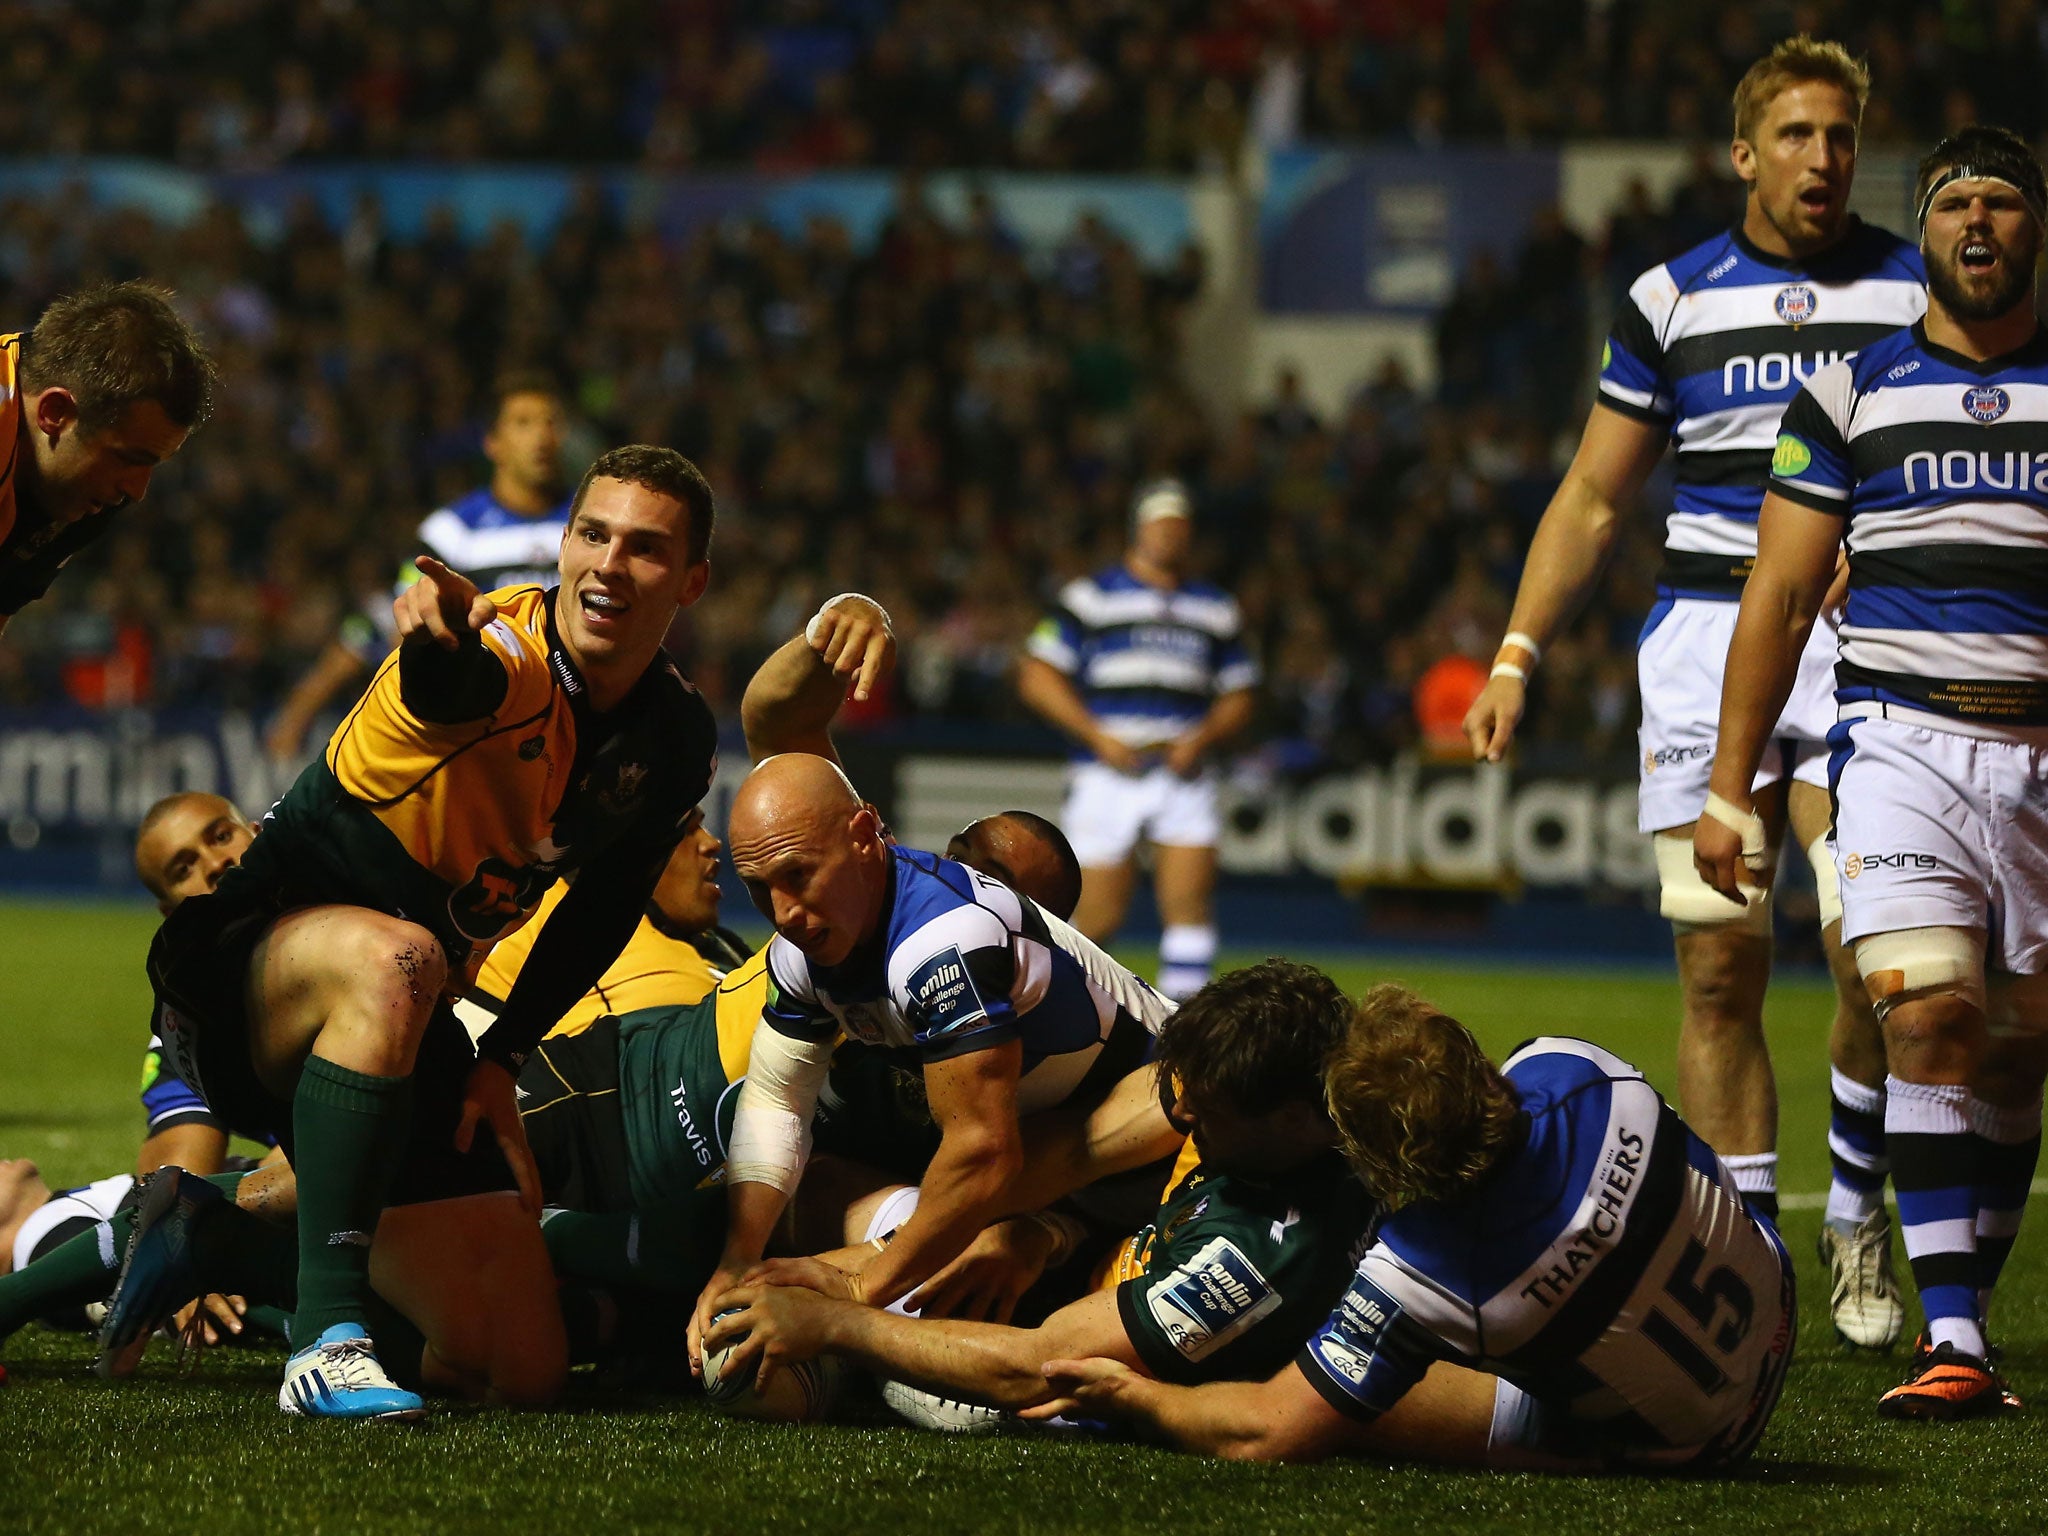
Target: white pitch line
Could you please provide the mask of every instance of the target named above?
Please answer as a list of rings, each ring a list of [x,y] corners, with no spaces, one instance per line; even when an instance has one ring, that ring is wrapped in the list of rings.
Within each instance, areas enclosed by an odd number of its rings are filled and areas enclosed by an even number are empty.
[[[1828,1198],[1827,1191],[1815,1193],[1806,1192],[1780,1195],[1779,1204],[1781,1210],[1808,1210],[1825,1208]],[[2030,1185],[2030,1193],[2034,1195],[2048,1194],[2048,1178],[2036,1177]],[[1896,1205],[1896,1195],[1888,1188],[1886,1192],[1886,1202],[1891,1205]]]

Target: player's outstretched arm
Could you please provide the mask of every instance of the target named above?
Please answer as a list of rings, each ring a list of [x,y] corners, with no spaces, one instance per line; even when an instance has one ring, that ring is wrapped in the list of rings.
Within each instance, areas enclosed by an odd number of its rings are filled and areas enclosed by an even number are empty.
[[[741,717],[750,755],[755,761],[786,752],[810,753],[839,761],[827,729],[846,699],[867,700],[877,683],[895,669],[896,645],[889,614],[879,604],[861,594],[848,593],[827,601],[802,634],[783,644],[753,675],[742,698]]]
[[[1038,1211],[1088,1184],[1178,1154],[1187,1134],[1169,1119],[1162,1099],[1157,1066],[1148,1064],[1120,1078],[1100,1104],[1084,1111],[1065,1106],[1044,1110],[1021,1119],[1025,1161],[1004,1202],[1009,1212]]]
[[[1465,718],[1464,727],[1475,758],[1499,762],[1511,742],[1526,707],[1527,676],[1540,654],[1566,627],[1592,593],[1612,550],[1622,511],[1632,506],[1664,449],[1668,428],[1661,422],[1640,420],[1596,403],[1591,412],[1574,459],[1544,513],[1531,544],[1511,614],[1508,633],[1533,641],[1536,648],[1504,644],[1500,663]],[[1522,670],[1522,678],[1498,669],[1502,663]]]
[[[727,1303],[745,1310],[716,1324],[707,1341],[714,1346],[745,1338],[733,1361],[761,1360],[760,1386],[782,1365],[834,1352],[884,1376],[994,1407],[1019,1409],[1047,1401],[1051,1390],[1043,1370],[1048,1359],[1083,1353],[1136,1366],[1139,1358],[1121,1323],[1114,1291],[1095,1292],[1067,1306],[1033,1330],[967,1320],[913,1318],[791,1287],[747,1286],[727,1296]]]
[[[1026,656],[1019,660],[1016,689],[1022,702],[1049,723],[1085,747],[1106,765],[1126,773],[1136,772],[1143,764],[1138,753],[1102,729],[1070,678],[1038,657]]]
[[[1766,880],[1770,861],[1749,793],[1766,740],[1790,693],[1805,643],[1835,581],[1844,522],[1839,516],[1807,507],[1774,492],[1765,497],[1759,520],[1757,560],[1746,583],[1727,659],[1708,809],[1695,830],[1695,859],[1703,879],[1716,890],[1738,901],[1738,876],[1752,885]]]
[[[1160,1382],[1115,1361],[1098,1358],[1052,1360],[1043,1368],[1054,1395],[1022,1416],[1038,1420],[1061,1414],[1116,1419],[1139,1425],[1189,1451],[1227,1459],[1306,1462],[1341,1454],[1371,1455],[1467,1466],[1486,1466],[1497,1383],[1493,1376],[1439,1362],[1387,1412],[1368,1420],[1339,1413],[1311,1384],[1298,1360],[1265,1382],[1213,1382],[1191,1388]]]
[[[928,1102],[942,1139],[920,1184],[919,1205],[886,1248],[862,1271],[862,1299],[879,1308],[908,1293],[960,1253],[990,1219],[1002,1210],[1024,1159],[1015,1097],[1023,1059],[1021,1042],[1013,1040],[925,1065]]]

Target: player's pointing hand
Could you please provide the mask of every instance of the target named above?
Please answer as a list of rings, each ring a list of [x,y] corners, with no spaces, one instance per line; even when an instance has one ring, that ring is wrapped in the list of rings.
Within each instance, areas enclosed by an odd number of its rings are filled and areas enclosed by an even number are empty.
[[[423,638],[452,651],[457,648],[467,633],[479,632],[496,618],[496,606],[474,583],[431,556],[421,555],[414,561],[420,577],[395,598],[393,609],[402,644],[419,643]]]

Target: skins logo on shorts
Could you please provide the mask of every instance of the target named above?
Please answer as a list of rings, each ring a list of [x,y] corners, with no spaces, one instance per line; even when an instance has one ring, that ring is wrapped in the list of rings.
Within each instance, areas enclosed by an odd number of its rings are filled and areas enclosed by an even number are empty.
[[[986,1017],[987,1010],[958,946],[952,946],[932,957],[910,975],[906,987],[908,1004],[920,1021],[920,1034],[924,1039],[944,1035]]]
[[[1145,1302],[1150,1315],[1181,1355],[1193,1363],[1206,1358],[1282,1305],[1282,1298],[1245,1255],[1227,1238],[1217,1237],[1201,1248],[1194,1256],[1148,1289]]]
[[[1811,321],[1817,309],[1817,300],[1814,290],[1806,284],[1795,284],[1779,290],[1773,305],[1781,321],[1796,328]]]
[[[1849,853],[1844,860],[1843,873],[1845,878],[1853,880],[1867,870],[1884,870],[1926,872],[1938,870],[1942,862],[1934,855],[1903,851],[1889,854],[1881,853],[1871,854]]]
[[[1844,877],[1853,881],[1862,873],[1864,866],[1864,860],[1862,854],[1851,852],[1844,861]]]
[[[1772,458],[1771,469],[1773,474],[1782,477],[1794,477],[1806,471],[1812,465],[1812,452],[1800,438],[1790,433],[1783,433],[1778,437]]]
[[[1700,743],[1691,746],[1669,747],[1646,750],[1643,761],[1644,774],[1653,774],[1658,768],[1683,762],[1712,758],[1714,748],[1711,743]]]
[[[2003,417],[2010,408],[2011,401],[2008,392],[2002,388],[1991,385],[1978,385],[1966,389],[1962,396],[1962,407],[1973,420],[1986,425]]]

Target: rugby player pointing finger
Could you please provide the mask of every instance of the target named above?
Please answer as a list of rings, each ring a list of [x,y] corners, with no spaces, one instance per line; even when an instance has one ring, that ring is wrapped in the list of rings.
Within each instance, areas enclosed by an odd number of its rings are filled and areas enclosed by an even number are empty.
[[[1760,526],[1758,555],[1728,655],[1717,761],[1694,844],[1702,877],[1726,893],[1762,858],[1749,779],[1845,540],[1849,550],[1849,597],[1842,627],[1832,772],[1845,913],[1843,929],[1882,1020],[1889,1072],[1884,1120],[1906,1246],[1929,1326],[1907,1381],[1879,1401],[1885,1415],[1936,1419],[1999,1412],[2017,1402],[1989,1366],[1983,1310],[2015,1235],[2039,1150],[2048,994],[2048,639],[2048,347],[2032,297],[2048,195],[2039,163],[2016,134],[1975,126],[1943,142],[1920,166],[1918,197],[1930,300],[1926,319],[1817,374],[1785,413]]]
[[[589,989],[626,943],[715,769],[715,729],[707,707],[660,649],[678,607],[695,602],[707,580],[713,497],[697,468],[668,449],[632,445],[602,455],[579,485],[562,547],[560,588],[508,587],[488,596],[434,562],[401,601],[402,641],[330,742],[265,819],[264,830],[213,893],[185,901],[159,931],[150,966],[167,1060],[232,1125],[275,1133],[293,1160],[299,1183],[298,1342],[279,1401],[287,1411],[327,1416],[417,1417],[421,1400],[389,1383],[367,1337],[370,1236],[385,1205],[506,1191],[532,1178],[512,1091],[516,1071],[543,1032]],[[476,954],[523,923],[558,876],[572,881],[475,1056],[449,1002]],[[547,1261],[537,1225],[508,1194],[495,1197],[501,1228],[489,1247],[514,1284],[546,1285]],[[558,1328],[531,1377],[541,1398],[567,1365]]]
[[[1720,666],[1755,543],[1755,526],[1779,415],[1803,379],[1921,314],[1921,263],[1910,246],[1847,212],[1868,75],[1839,45],[1800,37],[1782,43],[1750,69],[1735,91],[1732,163],[1748,189],[1741,225],[1642,275],[1629,291],[1604,356],[1598,395],[1576,457],[1537,530],[1494,674],[1465,721],[1475,756],[1499,761],[1514,735],[1540,651],[1562,633],[1596,583],[1624,514],[1669,441],[1675,446],[1675,488],[1656,600],[1640,639],[1640,828],[1655,835],[1663,914],[1673,922],[1682,997],[1677,1080],[1683,1110],[1765,1214],[1776,1213],[1776,1088],[1761,1022],[1772,951],[1769,907],[1739,904],[1705,887],[1691,868],[1690,839],[1714,761]],[[1857,976],[1831,932],[1841,913],[1823,838],[1832,629],[1823,629],[1807,650],[1791,703],[1770,729],[1771,750],[1751,766],[1772,849],[1787,822],[1814,865],[1838,999],[1831,1043],[1836,1177],[1824,1244],[1836,1270],[1835,1323],[1856,1344],[1889,1346],[1903,1319],[1888,1273],[1889,1236],[1883,1213],[1882,1053]]]

